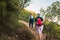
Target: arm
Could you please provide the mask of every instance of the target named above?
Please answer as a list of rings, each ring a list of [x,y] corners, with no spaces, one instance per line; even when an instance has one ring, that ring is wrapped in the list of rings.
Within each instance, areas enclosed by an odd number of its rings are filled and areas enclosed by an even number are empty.
[[[43,19],[44,18],[40,17],[42,21],[43,24]]]
[[[42,21],[44,20],[42,19],[44,18],[40,17]]]

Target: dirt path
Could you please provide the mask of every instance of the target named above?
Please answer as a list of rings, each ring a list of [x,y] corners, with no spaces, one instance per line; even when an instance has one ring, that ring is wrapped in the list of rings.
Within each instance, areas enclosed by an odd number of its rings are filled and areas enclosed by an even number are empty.
[[[34,36],[35,34],[36,39],[38,40],[38,36],[36,35],[36,31],[32,31],[34,30],[29,28],[29,23],[26,22],[22,20],[20,20],[18,21],[28,27],[28,31],[29,29]],[[34,27],[35,27],[35,26],[34,25]],[[44,38],[43,37],[43,39],[44,39]]]
[[[29,23],[26,22],[22,20],[19,20],[19,22],[23,24],[28,27],[29,27]]]
[[[19,22],[27,26],[28,27],[29,27],[29,23],[26,22],[22,20],[19,20]],[[34,26],[35,28],[35,25]]]

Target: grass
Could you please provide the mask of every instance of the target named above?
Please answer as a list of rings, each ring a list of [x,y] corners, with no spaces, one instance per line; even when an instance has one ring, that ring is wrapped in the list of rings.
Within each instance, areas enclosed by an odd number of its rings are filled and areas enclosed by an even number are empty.
[[[33,34],[28,30],[26,26],[20,23],[21,24],[17,24],[19,25],[13,28],[8,25],[7,27],[7,25],[1,26],[0,27],[0,40],[35,40],[35,38]]]

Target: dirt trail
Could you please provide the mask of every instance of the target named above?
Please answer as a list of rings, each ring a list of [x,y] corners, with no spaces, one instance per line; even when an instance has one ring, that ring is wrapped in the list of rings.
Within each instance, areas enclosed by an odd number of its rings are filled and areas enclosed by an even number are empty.
[[[38,40],[38,36],[36,35],[36,31],[33,31],[33,29],[29,28],[29,23],[26,22],[22,20],[20,20],[18,21],[28,27],[28,31],[29,29],[34,36],[35,34],[36,40]],[[34,25],[34,27],[35,27],[35,26]],[[43,37],[43,39],[44,39],[44,38]]]

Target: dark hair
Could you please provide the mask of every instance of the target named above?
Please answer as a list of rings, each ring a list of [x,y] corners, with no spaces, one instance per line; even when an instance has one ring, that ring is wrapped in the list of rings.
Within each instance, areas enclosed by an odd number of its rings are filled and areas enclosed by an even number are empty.
[[[36,14],[39,15],[40,15],[40,13]]]

